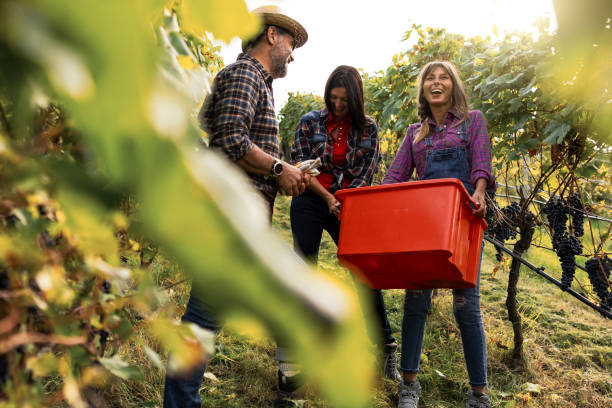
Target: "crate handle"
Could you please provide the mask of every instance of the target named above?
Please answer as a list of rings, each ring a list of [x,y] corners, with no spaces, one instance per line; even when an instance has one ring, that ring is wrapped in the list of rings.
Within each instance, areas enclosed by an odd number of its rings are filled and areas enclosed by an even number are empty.
[[[470,197],[472,196],[468,196],[468,200],[467,203],[472,205],[473,208],[478,208],[478,206],[476,202]]]

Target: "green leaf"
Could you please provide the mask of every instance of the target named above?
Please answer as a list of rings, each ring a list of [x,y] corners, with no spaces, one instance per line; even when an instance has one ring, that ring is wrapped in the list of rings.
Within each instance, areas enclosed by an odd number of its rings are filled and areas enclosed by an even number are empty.
[[[515,77],[508,81],[507,82],[508,85],[512,85],[514,84],[522,78],[525,74],[523,72],[519,72]]]
[[[563,140],[571,128],[571,125],[555,120],[551,120],[546,127],[545,132],[549,136],[542,143],[549,144],[560,144]]]
[[[140,368],[136,366],[132,366],[120,359],[120,358],[117,354],[111,358],[99,358],[98,361],[109,371],[116,376],[125,380],[142,380],[144,377],[142,372]]]
[[[518,110],[523,104],[522,100],[521,99],[517,97],[517,98],[510,99],[508,112],[512,113],[518,111]]]
[[[520,89],[519,94],[521,97],[525,97],[527,94],[531,92],[534,85],[536,81],[536,77],[533,77],[531,81],[530,81],[528,85]]]
[[[177,51],[179,55],[189,56],[191,57],[193,56],[191,51],[187,45],[183,37],[180,33],[176,32],[169,32],[168,37],[169,41],[173,48]]]
[[[541,144],[540,140],[536,138],[531,138],[526,141],[525,145],[528,150],[536,148],[540,146]]]
[[[591,165],[587,165],[587,166],[580,167],[576,169],[575,174],[581,177],[590,178],[597,174],[598,170],[595,166]]]
[[[532,114],[526,114],[522,115],[515,125],[514,124],[513,130],[518,130],[524,127],[528,120],[530,120],[532,116],[530,115]]]
[[[508,82],[511,76],[510,72],[505,74],[496,78],[494,82],[497,85],[507,85]]]

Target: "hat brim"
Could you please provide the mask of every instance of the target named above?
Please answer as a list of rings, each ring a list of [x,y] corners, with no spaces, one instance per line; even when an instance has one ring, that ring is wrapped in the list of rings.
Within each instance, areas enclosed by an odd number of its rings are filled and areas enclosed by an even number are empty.
[[[295,20],[283,14],[267,12],[258,13],[264,24],[277,26],[289,32],[295,38],[295,48],[299,48],[305,44],[308,38],[307,32],[303,26]]]

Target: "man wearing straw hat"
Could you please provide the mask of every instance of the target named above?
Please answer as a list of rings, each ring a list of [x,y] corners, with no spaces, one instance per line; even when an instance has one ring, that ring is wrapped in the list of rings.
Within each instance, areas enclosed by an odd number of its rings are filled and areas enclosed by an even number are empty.
[[[263,29],[255,37],[245,40],[242,45],[243,52],[238,56],[237,61],[221,70],[213,82],[213,91],[207,98],[199,114],[201,125],[209,133],[209,147],[219,150],[246,172],[252,183],[269,205],[269,215],[271,219],[275,197],[278,191],[283,194],[297,196],[304,191],[309,181],[308,176],[295,167],[279,159],[278,124],[276,117],[272,89],[272,80],[287,75],[288,64],[293,61],[293,50],[303,45],[307,40],[307,32],[298,22],[283,14],[274,6],[263,6],[252,11],[262,19]],[[199,391],[206,366],[206,357],[194,370],[186,374],[167,373],[163,404],[165,408],[189,408],[202,406]],[[213,307],[200,297],[197,290],[192,292],[182,320],[216,332],[220,329]],[[275,357],[279,364],[279,396],[277,401],[282,403],[299,384],[299,367],[291,361],[285,348],[278,346]],[[197,288],[198,283],[193,281],[193,286]]]

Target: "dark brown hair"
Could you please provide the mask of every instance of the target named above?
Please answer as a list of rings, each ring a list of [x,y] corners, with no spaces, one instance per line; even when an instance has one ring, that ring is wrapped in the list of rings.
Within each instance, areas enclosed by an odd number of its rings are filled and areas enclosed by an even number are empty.
[[[325,87],[324,100],[328,111],[333,112],[332,106],[330,98],[331,90],[335,88],[346,88],[349,117],[352,123],[351,125],[357,136],[359,142],[366,126],[366,116],[365,116],[363,84],[362,79],[356,68],[350,66],[342,65],[336,68],[331,74],[328,79]]]
[[[288,35],[293,37],[291,33],[284,29],[278,26],[270,25],[264,25],[264,27],[260,33],[256,36],[246,41],[242,41],[242,51],[247,52],[253,48],[254,48],[267,37],[268,31],[270,27],[274,27],[276,30],[279,36]],[[295,39],[294,42],[295,45]]]

